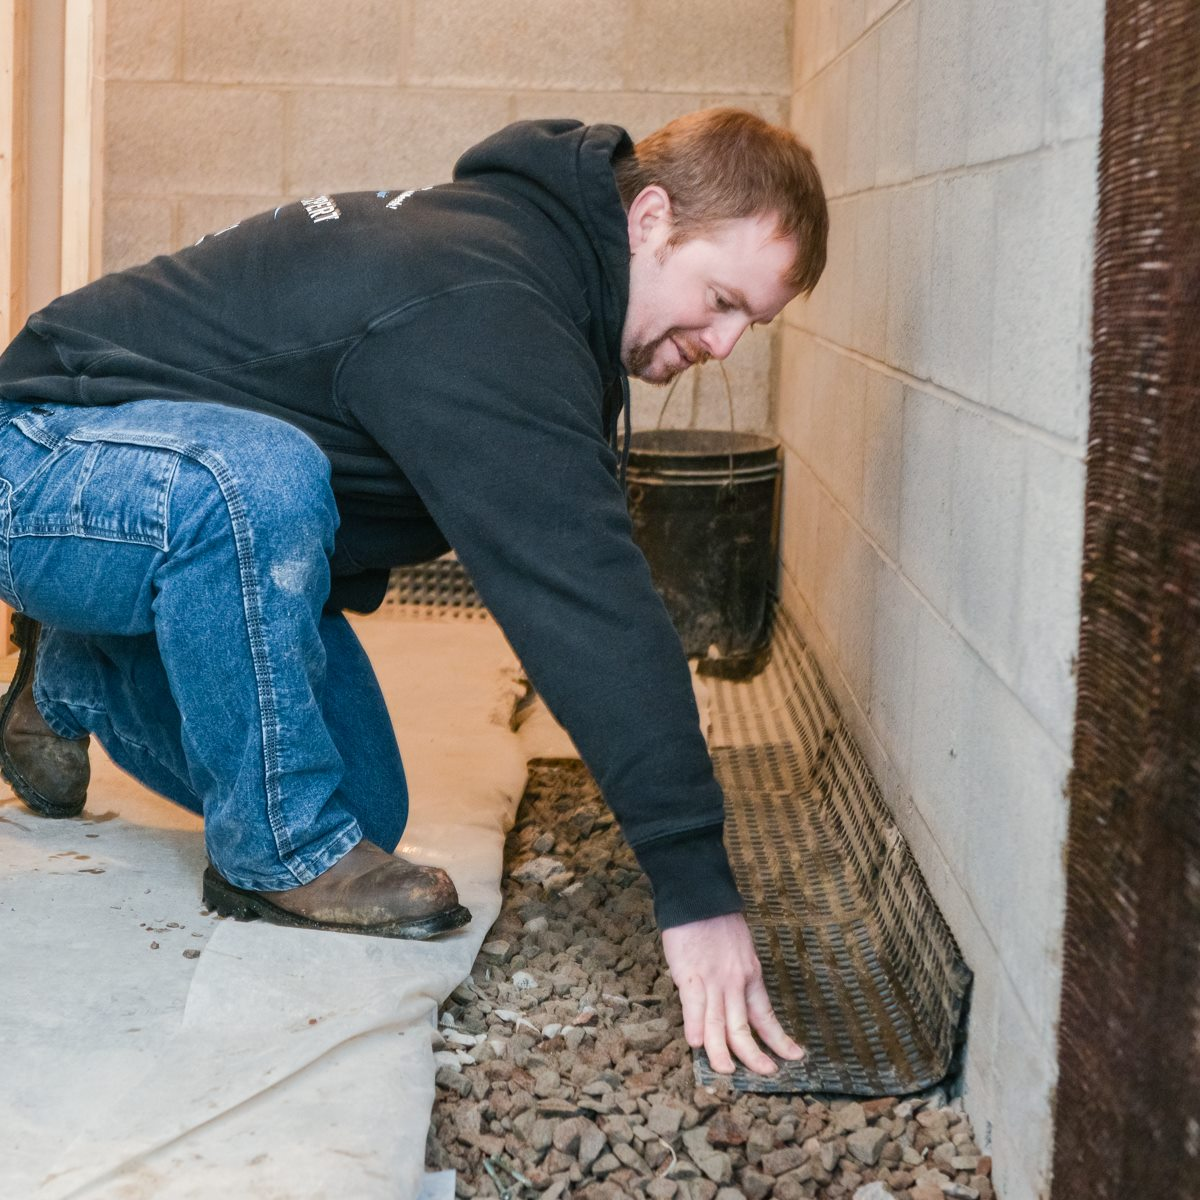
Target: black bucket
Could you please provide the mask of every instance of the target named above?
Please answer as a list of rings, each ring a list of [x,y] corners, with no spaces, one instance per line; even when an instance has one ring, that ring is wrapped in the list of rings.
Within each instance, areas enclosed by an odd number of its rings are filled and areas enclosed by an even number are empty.
[[[769,657],[769,599],[776,568],[782,469],[780,443],[774,438],[743,432],[687,429],[657,429],[634,434],[630,443],[628,493],[635,539],[649,562],[654,583],[666,605],[689,657],[700,656],[700,673],[734,679],[745,678],[760,671]]]

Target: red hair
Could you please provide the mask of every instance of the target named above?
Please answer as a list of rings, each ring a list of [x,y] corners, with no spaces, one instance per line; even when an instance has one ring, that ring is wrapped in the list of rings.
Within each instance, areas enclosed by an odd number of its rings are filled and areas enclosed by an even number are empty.
[[[810,150],[789,130],[772,124],[750,112],[734,108],[719,108],[690,113],[675,120],[638,142],[632,153],[613,162],[618,189],[626,209],[647,186],[661,186],[670,198],[674,228],[671,240],[674,244],[708,230],[719,222],[770,213],[778,220],[778,236],[795,243],[796,256],[787,281],[802,292],[810,292],[819,279],[826,262],[828,216],[822,184]]]

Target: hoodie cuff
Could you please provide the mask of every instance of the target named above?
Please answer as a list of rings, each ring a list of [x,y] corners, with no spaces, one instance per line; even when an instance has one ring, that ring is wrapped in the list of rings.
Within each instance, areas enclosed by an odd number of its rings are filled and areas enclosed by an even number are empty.
[[[649,845],[634,848],[635,855],[653,887],[655,916],[660,931],[673,927],[742,910],[745,905],[737,889],[722,838],[723,827],[718,825],[656,841]]]

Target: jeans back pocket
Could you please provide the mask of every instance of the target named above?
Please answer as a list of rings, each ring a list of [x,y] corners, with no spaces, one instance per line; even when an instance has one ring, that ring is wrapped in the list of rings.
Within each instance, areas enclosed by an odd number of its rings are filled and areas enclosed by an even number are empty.
[[[100,439],[84,440],[69,436],[53,450],[39,470],[12,494],[11,537],[73,536],[144,545],[166,550],[168,537],[168,512],[172,484],[180,457],[174,450]]]
[[[15,591],[12,573],[10,548],[11,514],[11,502],[12,488],[7,480],[0,478],[0,600],[18,611],[23,611],[23,607]]]

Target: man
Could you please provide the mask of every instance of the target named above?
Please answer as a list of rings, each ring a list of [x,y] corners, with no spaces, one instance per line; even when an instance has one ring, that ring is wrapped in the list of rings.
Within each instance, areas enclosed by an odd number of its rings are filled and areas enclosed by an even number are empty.
[[[179,253],[97,281],[34,315],[0,361],[0,596],[19,612],[20,667],[0,713],[0,767],[24,801],[43,816],[73,817],[85,802],[89,735],[138,780],[205,817],[205,900],[223,914],[401,938],[433,936],[470,919],[445,873],[394,856],[407,816],[403,768],[376,680],[341,610],[369,611],[381,601],[390,567],[434,557],[453,545],[548,705],[576,741],[654,887],[656,911],[691,1045],[705,1044],[715,1069],[775,1070],[750,1030],[785,1058],[803,1054],[772,1015],[722,842],[723,803],[699,729],[685,658],[631,535],[616,448],[622,408],[628,445],[628,372],[661,384],[695,362],[728,355],[742,333],[815,284],[824,265],[827,212],[812,158],[789,132],[732,109],[685,116],[633,147],[622,129],[563,121],[518,123],[465,153],[450,184],[422,190],[312,197],[250,219]]]

